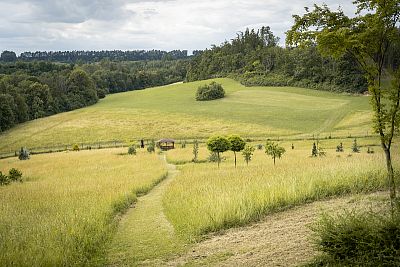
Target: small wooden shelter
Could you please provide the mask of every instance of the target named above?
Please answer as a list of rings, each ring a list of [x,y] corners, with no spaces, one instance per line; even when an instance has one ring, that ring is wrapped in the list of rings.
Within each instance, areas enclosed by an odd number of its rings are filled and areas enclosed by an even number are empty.
[[[175,140],[171,139],[170,139],[164,138],[166,139],[162,139],[158,141],[157,142],[158,145],[161,150],[167,150],[174,149],[175,144]]]

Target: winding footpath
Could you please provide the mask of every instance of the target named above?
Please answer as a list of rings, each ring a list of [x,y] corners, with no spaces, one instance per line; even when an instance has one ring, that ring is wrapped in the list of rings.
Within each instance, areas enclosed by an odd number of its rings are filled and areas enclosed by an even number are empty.
[[[121,219],[118,229],[108,250],[108,266],[157,266],[164,265],[163,259],[180,251],[184,248],[183,242],[175,235],[173,227],[164,215],[162,201],[163,195],[167,187],[179,172],[174,165],[167,163],[168,171],[167,177],[147,194],[139,198],[133,207],[128,210]],[[160,155],[161,159],[166,161],[165,155]]]

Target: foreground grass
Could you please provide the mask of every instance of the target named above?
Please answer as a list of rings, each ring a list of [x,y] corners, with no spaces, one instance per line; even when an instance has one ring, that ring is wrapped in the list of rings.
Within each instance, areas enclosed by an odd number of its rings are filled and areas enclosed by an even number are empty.
[[[23,145],[29,148],[46,147],[61,147],[77,143],[85,143],[93,145],[97,142],[119,140],[123,141],[169,137],[179,139],[207,138],[213,134],[238,134],[248,137],[308,136],[315,134],[340,136],[357,135],[365,135],[370,127],[370,107],[366,96],[351,96],[298,88],[258,87],[247,88],[230,79],[215,79],[226,89],[226,98],[213,101],[194,101],[195,94],[197,87],[210,81],[204,81],[180,84],[110,95],[93,106],[21,124],[6,132],[0,134],[0,153],[12,153]]]
[[[21,184],[14,184],[0,188],[0,266],[64,266],[97,264],[101,265],[104,247],[115,227],[115,215],[130,206],[138,194],[148,191],[165,176],[166,172],[165,164],[154,155],[142,152],[136,156],[120,155],[124,150],[115,149],[110,150],[86,151],[33,156],[29,161],[19,161],[15,159],[0,160],[0,170],[4,172],[13,167],[22,170],[26,181]]]
[[[232,157],[227,153],[227,161],[222,164],[219,170],[215,164],[190,164],[184,167],[181,173],[168,189],[164,198],[164,204],[167,216],[182,235],[191,240],[195,240],[205,233],[242,225],[257,220],[271,212],[335,195],[373,191],[386,187],[384,160],[382,153],[368,154],[364,153],[358,154],[337,153],[329,149],[326,158],[309,158],[310,150],[300,149],[292,150],[286,147],[288,151],[275,167],[272,160],[266,157],[263,151],[256,151],[254,159],[247,168],[242,161],[236,170],[233,166]]]

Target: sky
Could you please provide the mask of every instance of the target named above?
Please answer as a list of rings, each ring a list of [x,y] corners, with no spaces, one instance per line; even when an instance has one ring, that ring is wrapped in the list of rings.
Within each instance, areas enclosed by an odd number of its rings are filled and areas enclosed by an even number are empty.
[[[157,49],[170,51],[175,49],[188,50],[193,50],[210,48],[212,44],[218,45],[235,37],[237,32],[250,28],[259,28],[263,26],[270,26],[273,33],[281,39],[280,45],[284,45],[285,33],[293,23],[292,14],[304,14],[304,7],[310,7],[315,3],[320,4],[324,3],[336,10],[340,6],[349,16],[355,12],[350,0],[236,0],[55,0],[0,0],[0,51],[9,50],[14,51],[18,54],[24,51],[104,50],[135,50],[142,49],[146,50]]]

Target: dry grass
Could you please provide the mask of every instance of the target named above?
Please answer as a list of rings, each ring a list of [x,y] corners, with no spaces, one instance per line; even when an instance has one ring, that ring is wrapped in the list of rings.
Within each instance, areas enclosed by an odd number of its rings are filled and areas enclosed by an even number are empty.
[[[125,149],[109,149],[103,150],[36,155],[27,161],[20,161],[16,159],[0,160],[0,170],[4,172],[13,167],[22,170],[25,180],[23,184],[14,184],[0,188],[0,266],[7,266],[11,265],[20,266],[64,266],[93,264],[97,260],[102,261],[102,250],[104,245],[108,240],[115,227],[114,219],[116,214],[126,209],[136,199],[136,195],[148,191],[165,176],[166,171],[165,164],[158,159],[156,155],[141,152],[136,156],[120,155]]]
[[[358,154],[338,153],[330,149],[326,150],[328,154],[323,158],[310,158],[312,143],[306,142],[309,149],[299,149],[292,150],[286,145],[287,153],[274,166],[272,160],[265,155],[263,151],[256,151],[253,162],[247,167],[241,158],[237,170],[233,166],[231,153],[223,153],[227,158],[219,170],[216,164],[209,163],[203,164],[189,164],[182,168],[182,172],[171,185],[164,198],[164,205],[166,209],[166,214],[180,233],[190,240],[196,239],[206,233],[241,225],[257,220],[266,214],[292,206],[325,198],[329,196],[372,191],[385,188],[386,184],[385,176],[386,172],[382,153],[369,154],[365,152]],[[306,146],[298,143],[297,147]]]

